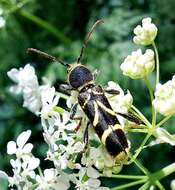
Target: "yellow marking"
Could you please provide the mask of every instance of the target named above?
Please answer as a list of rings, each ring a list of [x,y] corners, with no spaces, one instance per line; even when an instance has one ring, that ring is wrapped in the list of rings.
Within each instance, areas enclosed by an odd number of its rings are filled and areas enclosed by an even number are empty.
[[[108,126],[108,130],[107,128],[103,133],[102,137],[101,138],[102,143],[105,145],[106,145],[106,139],[109,135],[109,134],[117,129],[121,129],[121,126],[118,124],[113,125],[115,126]]]
[[[120,152],[115,158],[116,161],[126,161],[128,157],[128,155],[129,149],[127,148],[126,147],[125,151]]]
[[[98,123],[99,119],[99,115],[97,103],[95,101],[94,103],[94,108],[95,114],[93,124],[94,128]]]
[[[96,95],[103,95],[105,93],[101,92],[92,91],[93,94]]]
[[[81,85],[78,89],[78,91],[80,91],[86,86],[90,84],[94,84],[94,81],[92,80],[86,83],[82,86]]]
[[[89,94],[82,107],[83,109],[89,101],[91,97],[90,94]]]
[[[106,107],[104,104],[97,100],[97,103],[99,107],[100,107],[105,111],[112,115],[116,115],[116,113],[112,110],[111,109]]]

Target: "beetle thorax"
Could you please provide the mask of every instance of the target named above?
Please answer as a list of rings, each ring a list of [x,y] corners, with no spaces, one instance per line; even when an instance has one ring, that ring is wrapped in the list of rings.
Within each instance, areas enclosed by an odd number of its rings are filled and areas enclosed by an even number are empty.
[[[75,89],[79,89],[79,88],[84,86],[90,82],[92,81],[93,83],[93,75],[91,71],[86,67],[80,64],[76,64],[78,65],[72,66],[74,67],[70,69],[68,77],[68,81],[71,86]]]

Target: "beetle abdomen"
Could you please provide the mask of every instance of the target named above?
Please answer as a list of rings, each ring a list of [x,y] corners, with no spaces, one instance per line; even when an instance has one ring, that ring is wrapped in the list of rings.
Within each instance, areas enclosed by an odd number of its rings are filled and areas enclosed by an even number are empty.
[[[89,119],[90,122],[94,128],[101,141],[104,145],[111,156],[116,158],[118,160],[123,160],[126,158],[127,154],[128,144],[127,139],[120,125],[115,113],[112,109],[105,95],[104,94],[103,90],[100,86],[96,86],[94,85],[84,91],[82,90],[80,93],[78,97],[78,101],[83,110]]]

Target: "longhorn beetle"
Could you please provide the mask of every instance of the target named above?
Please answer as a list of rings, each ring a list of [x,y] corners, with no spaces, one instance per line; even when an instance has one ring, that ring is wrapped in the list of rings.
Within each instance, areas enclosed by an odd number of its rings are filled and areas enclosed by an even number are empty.
[[[79,56],[75,64],[68,64],[46,53],[36,49],[28,48],[28,51],[37,53],[45,57],[58,62],[65,66],[67,69],[68,75],[67,80],[68,84],[63,86],[66,90],[77,90],[79,94],[78,95],[78,101],[72,108],[71,119],[79,119],[81,122],[81,118],[75,118],[78,103],[81,108],[89,119],[89,122],[85,130],[84,135],[84,140],[87,145],[88,142],[88,128],[89,124],[94,127],[94,129],[100,139],[102,143],[106,148],[109,154],[119,162],[127,159],[129,147],[127,139],[125,134],[118,120],[116,115],[119,114],[127,119],[132,121],[137,122],[137,120],[126,114],[119,113],[115,113],[110,104],[105,94],[105,90],[99,85],[95,84],[95,77],[93,73],[85,66],[81,64],[81,60],[85,49],[89,40],[91,35],[98,24],[103,22],[102,20],[98,20],[92,27],[86,37],[84,42]],[[114,89],[112,90],[106,90],[107,93],[116,95],[120,92]]]

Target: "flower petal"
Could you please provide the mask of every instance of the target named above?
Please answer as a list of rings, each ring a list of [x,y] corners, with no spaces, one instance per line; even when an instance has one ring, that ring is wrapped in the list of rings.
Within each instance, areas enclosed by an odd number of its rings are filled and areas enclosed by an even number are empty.
[[[30,143],[26,143],[28,144],[24,145],[23,150],[23,152],[27,154],[27,153],[31,153],[32,149],[33,149],[33,145]]]
[[[16,143],[14,141],[10,141],[9,143],[8,141],[7,148],[7,154],[11,155],[16,153]]]
[[[18,136],[17,140],[17,144],[21,149],[23,147],[28,140],[31,135],[31,130],[28,130],[23,132]]]

